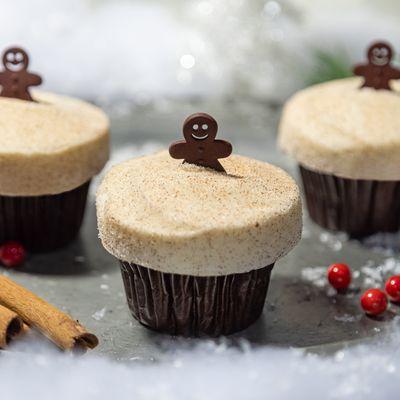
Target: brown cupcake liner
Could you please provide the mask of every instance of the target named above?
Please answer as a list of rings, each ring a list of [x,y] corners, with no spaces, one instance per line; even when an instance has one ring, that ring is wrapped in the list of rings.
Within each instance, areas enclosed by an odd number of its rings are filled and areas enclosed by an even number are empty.
[[[228,335],[246,328],[257,320],[262,312],[268,288],[271,272],[274,264],[246,273],[234,274],[223,276],[203,277],[165,273],[131,263],[120,260],[121,271],[129,307],[133,317],[146,327],[158,331],[174,335],[191,336],[211,336]]]
[[[308,211],[311,219],[319,225],[330,230],[347,232],[351,237],[360,238],[380,232],[397,232],[400,228],[400,181],[387,181],[363,180],[343,178],[310,170],[303,166],[299,166],[303,182],[304,190]]]
[[[90,180],[73,190],[54,195],[34,196],[0,196],[0,243],[10,240],[14,240],[18,241],[26,247],[30,252],[45,252],[54,250],[67,244],[73,240],[77,235],[82,223],[85,209],[88,190],[90,184]]]

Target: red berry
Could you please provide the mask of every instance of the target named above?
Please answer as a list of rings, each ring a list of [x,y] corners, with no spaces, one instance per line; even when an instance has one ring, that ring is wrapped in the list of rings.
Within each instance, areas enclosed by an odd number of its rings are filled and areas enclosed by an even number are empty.
[[[365,291],[361,298],[361,303],[362,307],[367,314],[376,316],[383,313],[387,308],[387,298],[385,293],[379,289],[370,289]]]
[[[3,244],[0,248],[0,260],[4,266],[8,268],[12,268],[18,266],[24,261],[26,256],[26,252],[23,246],[19,243],[15,241],[10,241]]]
[[[396,275],[398,276],[393,276],[388,279],[385,285],[385,289],[387,294],[392,301],[396,302],[400,302],[400,275]]]
[[[347,289],[350,284],[351,280],[351,272],[349,267],[345,264],[336,264],[336,263],[331,265],[328,269],[328,273],[327,274],[329,283],[336,289]]]

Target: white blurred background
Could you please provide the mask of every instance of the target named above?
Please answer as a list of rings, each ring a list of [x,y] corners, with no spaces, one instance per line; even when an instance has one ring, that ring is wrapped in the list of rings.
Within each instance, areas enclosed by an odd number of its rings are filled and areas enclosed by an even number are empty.
[[[279,104],[297,89],[307,84],[347,74],[350,64],[361,59],[368,43],[377,38],[386,38],[400,51],[400,2],[396,0],[369,1],[365,0],[171,0],[167,1],[147,0],[0,0],[0,48],[16,43],[26,47],[31,55],[31,68],[44,76],[46,89],[79,96],[100,102],[116,102],[127,99],[142,104],[159,97],[194,96],[213,97],[217,96],[251,98]]]

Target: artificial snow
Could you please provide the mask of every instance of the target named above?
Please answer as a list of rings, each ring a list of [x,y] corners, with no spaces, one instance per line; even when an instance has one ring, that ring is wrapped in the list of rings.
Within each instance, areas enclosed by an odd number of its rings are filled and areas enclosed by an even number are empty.
[[[284,349],[269,347],[253,347],[244,340],[234,347],[227,340],[221,340],[217,343],[209,340],[199,341],[195,346],[166,344],[170,350],[156,361],[147,361],[135,356],[123,363],[93,355],[75,356],[60,353],[45,343],[36,344],[18,340],[9,351],[0,354],[0,376],[1,398],[16,400],[22,399],[61,400],[67,399],[98,400],[113,398],[135,400],[188,400],[291,399],[347,399],[356,400],[397,399],[399,388],[398,376],[400,369],[400,323],[397,318],[390,327],[390,332],[375,338],[373,342],[339,350],[328,356],[320,356],[297,349]]]
[[[339,251],[342,249],[344,241],[348,240],[348,236],[344,233],[338,233],[324,232],[319,235],[319,238],[320,242],[324,244],[332,250],[335,251]]]
[[[363,286],[380,286],[391,276],[400,274],[400,261],[395,258],[391,257],[386,259],[382,263],[375,265],[371,260],[365,265],[361,267],[361,274],[365,276],[363,276]]]
[[[362,241],[363,245],[374,250],[384,254],[387,256],[392,256],[400,250],[400,233],[396,232],[397,233],[378,233],[365,238]]]
[[[309,267],[303,268],[301,272],[302,276],[303,279],[307,281],[312,283],[315,286],[321,288],[325,286],[326,286],[327,282],[326,273],[327,275],[327,267],[325,266],[319,266],[317,267]]]
[[[400,260],[394,257],[390,257],[383,259],[379,264],[371,260],[367,260],[365,264],[359,266],[355,265],[351,265],[353,282],[352,287],[356,286],[365,289],[373,287],[382,287],[388,278],[391,276],[400,274]],[[301,273],[302,279],[319,288],[327,288],[327,290],[332,289],[328,284],[327,277],[327,272],[328,266],[315,266],[313,267],[307,267],[302,269]]]
[[[105,315],[107,310],[106,307],[103,308],[95,312],[91,317],[97,321],[99,321],[103,319]]]

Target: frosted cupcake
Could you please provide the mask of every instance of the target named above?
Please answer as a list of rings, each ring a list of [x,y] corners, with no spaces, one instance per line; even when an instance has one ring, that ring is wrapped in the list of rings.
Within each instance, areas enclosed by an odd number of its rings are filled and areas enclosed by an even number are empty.
[[[101,110],[83,101],[40,91],[29,92],[28,88],[41,82],[40,77],[27,71],[28,59],[25,52],[18,48],[10,48],[3,55],[4,70],[0,74],[0,83],[2,87],[0,102],[0,243],[9,240],[18,240],[31,251],[49,251],[62,246],[74,239],[79,231],[84,213],[87,193],[91,178],[101,170],[108,158],[109,148],[109,121]]]
[[[357,77],[329,82],[311,87],[299,92],[289,100],[284,109],[280,125],[279,146],[298,161],[303,182],[305,195],[310,216],[316,223],[328,229],[344,231],[355,237],[361,237],[380,232],[395,232],[400,226],[400,84],[392,80],[400,77],[400,71],[390,65],[391,49],[386,43],[374,43],[368,51],[368,62],[357,66],[354,71],[363,78]]]
[[[267,163],[235,155],[225,159],[222,165],[216,157],[227,157],[231,151],[230,145],[223,141],[214,140],[218,124],[208,114],[194,114],[184,124],[185,141],[176,143],[167,151],[128,161],[116,166],[106,175],[97,192],[97,213],[100,238],[106,250],[119,259],[129,307],[134,317],[145,326],[163,332],[188,336],[229,334],[244,329],[256,320],[262,312],[272,269],[276,261],[296,245],[301,235],[301,204],[297,185],[284,171]],[[171,156],[187,161],[183,163]]]

